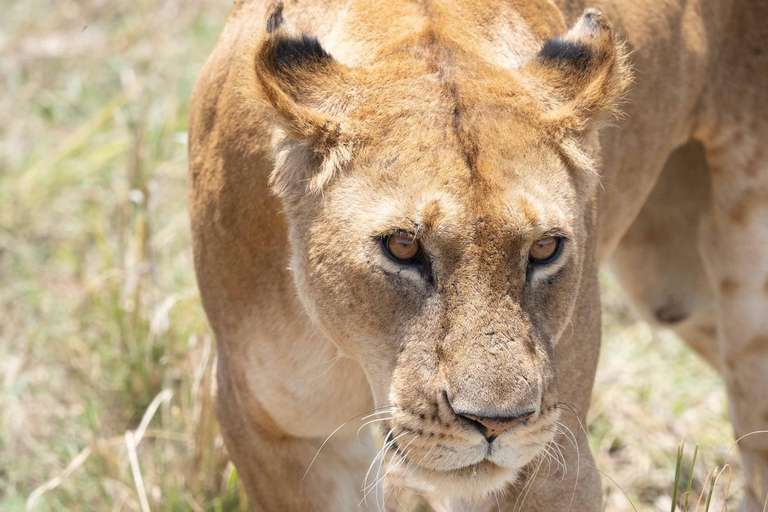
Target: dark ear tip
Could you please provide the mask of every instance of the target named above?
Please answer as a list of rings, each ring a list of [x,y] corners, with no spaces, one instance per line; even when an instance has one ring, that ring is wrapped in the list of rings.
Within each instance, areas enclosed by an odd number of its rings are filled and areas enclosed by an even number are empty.
[[[589,46],[580,42],[572,41],[567,41],[560,37],[547,40],[537,56],[544,62],[554,63],[558,65],[567,65],[582,70],[587,68],[592,58],[592,52]]]
[[[262,40],[256,56],[257,66],[261,66],[270,71],[283,73],[303,67],[325,65],[333,61],[332,57],[326,52],[315,37],[296,31],[283,16],[284,5],[282,0],[276,0],[269,9],[266,25],[267,35]]]
[[[257,66],[264,66],[273,72],[284,73],[297,70],[301,68],[308,69],[309,66],[323,66],[334,62],[333,58],[324,49],[316,38],[307,34],[295,35],[287,35],[279,32],[263,39],[260,48],[256,53]]]
[[[282,25],[284,21],[282,16],[284,5],[282,1],[278,1],[271,7],[269,15],[267,19],[266,28],[267,32],[271,34]]]

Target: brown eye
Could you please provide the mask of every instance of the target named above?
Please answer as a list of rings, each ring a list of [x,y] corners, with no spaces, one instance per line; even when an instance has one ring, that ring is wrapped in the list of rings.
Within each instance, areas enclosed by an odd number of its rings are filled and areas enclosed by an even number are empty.
[[[390,256],[399,261],[404,262],[413,262],[418,258],[421,252],[420,245],[418,241],[406,235],[390,235],[385,238],[384,243],[386,250]]]
[[[547,263],[554,259],[558,255],[561,242],[560,238],[552,236],[548,236],[538,240],[534,243],[529,252],[529,261],[536,263]]]

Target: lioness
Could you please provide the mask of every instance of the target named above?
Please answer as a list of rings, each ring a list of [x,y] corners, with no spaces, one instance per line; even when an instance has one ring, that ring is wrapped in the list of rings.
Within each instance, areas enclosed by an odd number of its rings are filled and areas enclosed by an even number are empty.
[[[676,326],[724,374],[736,436],[768,427],[768,150],[768,2],[720,0],[507,0],[291,0],[283,4],[248,0],[236,3],[221,38],[197,81],[190,111],[190,204],[196,268],[204,305],[218,341],[218,417],[230,453],[256,511],[342,511],[381,505],[383,480],[389,471],[408,485],[450,500],[454,510],[600,511],[601,489],[582,427],[589,405],[601,337],[597,263],[610,260],[641,309],[662,324]],[[768,435],[752,435],[740,442],[747,483],[745,510],[760,510],[768,489]],[[378,456],[374,441],[357,430],[368,422],[379,428],[385,444]]]

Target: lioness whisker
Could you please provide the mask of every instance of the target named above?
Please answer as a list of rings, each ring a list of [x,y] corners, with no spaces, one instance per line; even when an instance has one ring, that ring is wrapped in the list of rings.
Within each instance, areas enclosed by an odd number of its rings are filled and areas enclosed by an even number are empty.
[[[515,482],[514,487],[519,489],[518,495],[512,510],[516,509],[519,500],[529,483],[532,476],[536,471],[536,468],[531,467],[531,468],[525,467],[521,472],[525,477],[525,482],[521,489],[517,481]],[[540,454],[538,454],[532,459],[531,463],[534,463],[536,459],[540,457]]]
[[[383,414],[390,412],[393,412],[391,411],[398,408],[395,406],[390,406],[392,405],[388,406],[383,406],[377,409],[382,409],[377,412],[372,413],[365,416],[365,417],[361,418],[361,422],[371,417]]]
[[[390,461],[388,465],[384,475],[379,479],[371,485],[377,486],[381,482],[385,480],[387,476],[404,462],[406,462],[407,458],[406,454],[407,450],[410,446],[419,436],[415,435],[403,448],[395,450],[395,456],[398,460],[394,464]],[[394,445],[394,441],[389,447],[390,448]],[[384,501],[389,498],[389,493]],[[378,479],[378,473],[377,476]]]
[[[407,473],[409,469],[413,466],[414,462],[413,460],[410,460],[406,466],[397,480],[393,485],[386,497],[384,498],[383,502],[384,506],[392,493],[392,492],[399,488],[400,483]],[[405,461],[405,457],[404,458]]]
[[[351,418],[339,426],[325,439],[321,445],[310,463],[301,480],[304,481],[304,480],[312,467],[320,452],[333,435],[337,433],[341,429],[352,421],[364,415],[371,413],[372,411],[376,411],[380,409],[394,407],[392,406],[383,406],[367,410]]]
[[[329,361],[315,363],[316,366],[326,365],[330,365],[318,375],[301,380],[307,381],[311,381],[319,379],[328,374],[329,374],[332,369],[338,361],[344,357],[343,355],[339,354]]]
[[[363,491],[367,488],[366,484],[371,470],[376,461],[382,453],[383,447],[378,451],[376,457],[372,461],[365,475],[364,480],[363,487],[360,489]],[[387,434],[384,439],[386,439],[390,436],[395,429],[394,426]]]
[[[396,441],[401,438],[410,433],[409,431],[403,432],[384,445],[377,456],[377,458],[381,457],[375,480],[373,483],[363,488],[363,491],[367,489],[370,493],[370,488],[374,487],[379,480],[379,476],[381,468],[384,465],[387,452]]]
[[[420,467],[421,465],[432,452],[435,448],[437,446],[433,444],[433,445],[427,453],[422,458],[416,465]]]
[[[517,512],[521,511],[528,494],[529,493],[535,479],[538,475],[544,458],[543,454],[541,452],[537,455],[538,463],[532,473],[529,477],[521,492],[518,496],[515,502],[514,508]],[[520,503],[518,508],[518,502]],[[521,497],[522,501],[520,502]]]
[[[407,434],[409,432],[403,432],[382,446],[378,453],[371,463],[365,476],[362,489],[361,490],[365,492],[363,498],[360,503],[360,504],[366,501],[367,496],[375,486],[366,485],[373,466],[377,460],[381,459],[376,475],[376,479],[377,479],[384,461],[384,456],[390,444],[394,442],[401,437]],[[388,439],[395,429],[396,428],[392,428],[384,439]]]
[[[499,501],[499,497],[497,492],[494,492],[493,495],[495,499],[497,506],[497,508],[498,512],[501,512],[501,506]]]
[[[389,421],[393,418],[390,416],[388,417],[375,419],[368,421],[361,426],[357,431],[357,435],[358,441],[359,443],[359,435],[362,429],[369,425],[373,424],[374,423],[386,421]]]
[[[575,496],[576,490],[578,485],[580,474],[580,450],[577,439],[575,435],[569,427],[563,423],[558,421],[556,424],[557,426],[562,428],[570,434],[570,437],[563,432],[563,434],[572,444],[576,450],[577,456],[576,472],[576,476],[569,505],[569,510],[570,512]],[[574,414],[581,424],[579,417],[574,412]],[[583,425],[582,428],[583,431]]]
[[[580,416],[580,412],[579,408],[569,403],[560,401],[556,403],[555,407],[561,410],[567,410],[573,414],[578,417]],[[562,407],[559,406],[564,406]]]
[[[546,451],[549,456],[557,463],[557,465],[563,469],[563,478],[568,472],[565,466],[565,463],[555,454],[558,452],[549,452],[549,448],[551,445],[553,450],[558,449],[552,445],[552,441],[544,447],[544,451]],[[562,457],[562,454],[559,455]]]
[[[553,456],[547,451],[542,455],[547,461],[547,467],[548,467],[546,476],[544,477],[543,482],[530,494],[534,494],[544,486],[548,480],[548,479],[552,473],[552,460],[555,460]],[[537,475],[538,477],[538,472]]]
[[[398,479],[390,490],[386,497],[384,497],[383,504],[385,505],[391,494],[394,489],[398,486],[400,482],[407,472],[410,467],[412,466],[413,462],[411,459],[406,466]],[[400,450],[403,453],[400,456],[403,461],[407,460],[408,449],[413,442],[420,437],[418,434],[410,441]],[[390,471],[386,471],[388,472],[381,478],[385,478]]]
[[[553,440],[549,442],[557,452],[559,454],[560,460],[562,461],[563,471],[564,469],[563,479],[567,474],[567,465],[565,457],[563,453],[563,448],[560,444]]]
[[[381,457],[380,463],[376,475],[375,480],[371,485],[366,485],[368,474],[366,474],[366,478],[364,482],[364,486],[362,490],[365,491],[363,498],[357,506],[365,502],[368,495],[372,490],[377,489],[377,485],[381,480],[379,476],[381,468],[385,461],[386,453],[390,446],[396,441],[396,440],[411,432],[403,432],[384,445],[372,463],[371,468],[375,461]]]
[[[312,467],[320,452],[325,445],[332,436],[347,424],[349,423],[349,420],[335,429],[323,442],[316,453],[309,465],[305,473],[302,478],[303,482]]]

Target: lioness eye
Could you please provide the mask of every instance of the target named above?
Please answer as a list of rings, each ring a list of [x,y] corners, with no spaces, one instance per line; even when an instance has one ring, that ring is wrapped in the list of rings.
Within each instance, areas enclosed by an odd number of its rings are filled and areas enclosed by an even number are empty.
[[[537,240],[530,249],[529,254],[529,259],[531,262],[539,264],[548,263],[554,260],[559,253],[559,249],[561,242],[560,238],[552,236],[548,236]]]
[[[405,235],[389,235],[384,240],[384,246],[388,254],[394,259],[405,263],[412,262],[418,259],[421,253],[420,245],[418,241]]]

